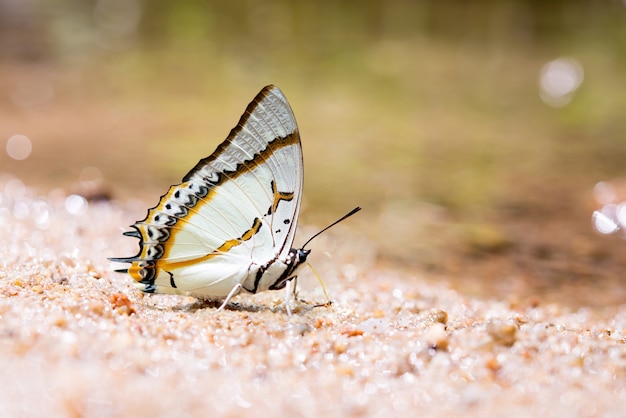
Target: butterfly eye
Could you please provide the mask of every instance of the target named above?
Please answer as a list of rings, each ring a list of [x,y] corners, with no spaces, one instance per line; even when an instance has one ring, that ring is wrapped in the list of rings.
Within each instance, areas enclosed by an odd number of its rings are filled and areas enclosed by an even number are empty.
[[[312,250],[304,249],[298,249],[296,255],[297,255],[297,259],[296,264],[297,265],[304,263],[306,260],[311,251]]]

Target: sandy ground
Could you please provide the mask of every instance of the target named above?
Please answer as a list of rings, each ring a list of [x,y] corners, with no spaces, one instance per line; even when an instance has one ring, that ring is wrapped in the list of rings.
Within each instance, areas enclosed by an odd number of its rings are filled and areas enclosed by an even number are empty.
[[[376,268],[374,247],[349,235],[341,226],[313,243],[312,262],[323,277],[334,304],[330,307],[314,307],[325,300],[313,274],[305,273],[299,284],[299,297],[308,301],[295,303],[293,316],[286,315],[282,291],[239,297],[222,313],[187,298],[143,295],[133,289],[128,276],[111,272],[114,267],[105,257],[133,255],[137,240],[121,236],[120,231],[143,214],[146,206],[135,203],[88,203],[80,197],[54,192],[44,198],[35,196],[18,181],[6,180],[0,186],[0,400],[0,417],[127,417],[240,416],[255,414],[269,416],[442,416],[623,416],[626,397],[626,305],[600,315],[589,309],[568,310],[557,305],[477,299],[464,296],[444,284],[432,285],[423,276]],[[312,230],[302,227],[300,237],[306,237]]]

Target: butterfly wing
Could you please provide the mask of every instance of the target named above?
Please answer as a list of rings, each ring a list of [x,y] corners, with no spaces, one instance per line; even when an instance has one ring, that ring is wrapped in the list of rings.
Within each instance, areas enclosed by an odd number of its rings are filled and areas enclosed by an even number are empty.
[[[134,224],[126,234],[140,239],[140,251],[135,257],[112,259],[118,261],[132,263],[127,272],[138,282],[138,287],[147,292],[184,294],[209,298],[224,298],[236,284],[241,284],[260,267],[288,254],[294,239],[302,192],[303,174],[302,153],[298,129],[292,110],[282,92],[276,86],[266,86],[248,106],[237,125],[211,155],[201,160],[183,179],[181,184],[173,186],[162,196],[158,205],[148,211],[146,218]],[[256,286],[245,290],[256,292]]]

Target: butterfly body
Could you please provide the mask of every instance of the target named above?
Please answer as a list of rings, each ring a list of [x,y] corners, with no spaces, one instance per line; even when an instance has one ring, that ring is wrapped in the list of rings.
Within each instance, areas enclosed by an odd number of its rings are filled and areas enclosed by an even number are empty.
[[[125,272],[135,279],[137,287],[145,292],[188,295],[200,298],[218,300],[230,297],[235,289],[253,293],[284,288],[288,280],[294,278],[299,268],[306,260],[309,250],[291,248],[294,239],[302,193],[303,165],[300,137],[294,115],[283,93],[276,86],[267,86],[251,102],[237,125],[211,155],[201,160],[183,179],[183,183],[171,187],[144,219],[135,223],[125,235],[140,238],[140,251],[135,257],[111,259],[132,264]]]

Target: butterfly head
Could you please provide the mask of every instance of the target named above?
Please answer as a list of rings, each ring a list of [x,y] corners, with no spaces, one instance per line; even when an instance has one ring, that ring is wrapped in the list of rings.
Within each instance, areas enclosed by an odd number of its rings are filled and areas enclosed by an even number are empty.
[[[339,219],[312,236],[300,249],[292,248],[289,252],[287,258],[282,260],[282,268],[284,270],[277,280],[272,283],[268,288],[272,290],[276,290],[284,288],[289,280],[295,279],[297,277],[297,273],[300,268],[307,260],[308,255],[310,254],[311,250],[305,248],[312,240],[328,229],[352,215],[361,210],[361,208],[357,207]]]
[[[296,271],[302,264],[306,262],[307,258],[311,251],[312,250],[302,248],[300,249],[291,249],[290,252],[290,256],[292,257],[294,265],[294,271]]]

